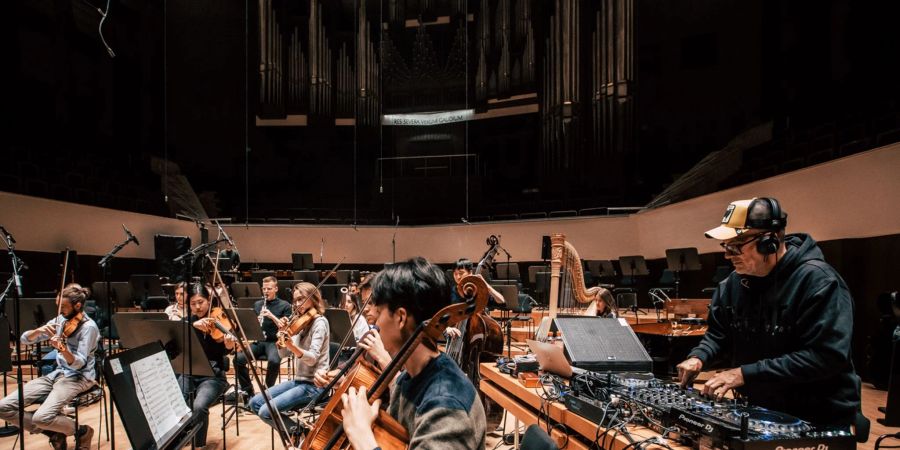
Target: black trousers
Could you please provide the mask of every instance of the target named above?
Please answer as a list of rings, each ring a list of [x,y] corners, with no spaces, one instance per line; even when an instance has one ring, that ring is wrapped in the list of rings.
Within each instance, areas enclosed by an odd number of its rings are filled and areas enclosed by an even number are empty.
[[[255,359],[260,359],[264,358],[267,362],[267,372],[265,378],[265,383],[267,387],[273,386],[278,378],[280,369],[281,357],[278,352],[275,342],[256,342],[249,345]],[[242,390],[250,394],[254,394],[254,388],[250,379],[247,359],[243,352],[239,352],[234,359],[236,376]]]

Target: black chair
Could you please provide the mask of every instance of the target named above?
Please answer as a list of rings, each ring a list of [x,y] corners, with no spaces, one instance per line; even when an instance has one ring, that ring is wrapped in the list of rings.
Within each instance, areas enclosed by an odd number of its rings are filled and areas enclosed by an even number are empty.
[[[555,441],[551,438],[547,432],[543,430],[538,424],[532,424],[527,429],[520,444],[520,450],[559,450],[559,448]]]

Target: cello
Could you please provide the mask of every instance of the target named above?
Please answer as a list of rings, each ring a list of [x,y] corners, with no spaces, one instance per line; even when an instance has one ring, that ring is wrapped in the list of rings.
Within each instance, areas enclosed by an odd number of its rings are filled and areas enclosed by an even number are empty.
[[[387,391],[391,382],[419,344],[426,339],[436,341],[441,339],[445,329],[483,310],[488,300],[488,291],[484,280],[480,277],[468,276],[460,282],[461,289],[466,295],[467,301],[447,306],[436,313],[431,319],[421,322],[384,371],[380,371],[373,365],[360,358],[356,362],[347,372],[347,375],[335,391],[316,422],[312,430],[302,444],[301,450],[320,450],[336,448],[345,448],[350,445],[343,430],[342,405],[341,396],[352,388],[367,387],[367,398],[370,403],[379,398]],[[373,432],[382,449],[406,449],[410,438],[405,428],[385,411],[381,409],[373,425]]]
[[[484,353],[499,355],[503,352],[503,331],[499,323],[487,314],[479,312],[463,323],[460,327],[461,336],[451,340],[447,347],[447,355],[454,359],[476,388],[478,388],[480,377],[478,367]],[[499,250],[499,241],[496,236],[492,235],[485,241],[489,247],[475,268],[474,275],[481,275],[484,270],[491,267],[494,259]],[[464,299],[467,295],[462,282],[457,288],[458,292]],[[485,358],[490,361],[496,360],[496,356]]]

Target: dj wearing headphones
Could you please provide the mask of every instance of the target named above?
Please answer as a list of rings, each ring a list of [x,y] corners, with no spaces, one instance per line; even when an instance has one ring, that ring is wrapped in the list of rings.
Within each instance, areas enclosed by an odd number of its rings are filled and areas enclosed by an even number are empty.
[[[845,427],[853,424],[860,406],[860,381],[854,371],[851,355],[854,304],[847,286],[835,270],[825,262],[821,251],[811,236],[800,233],[785,235],[787,216],[775,198],[756,198],[730,203],[719,226],[705,233],[707,238],[720,240],[726,257],[734,266],[734,272],[719,284],[712,297],[707,333],[688,358],[677,366],[679,379],[683,386],[692,383],[699,371],[722,365],[728,369],[717,373],[702,386],[703,394],[719,400],[732,388],[754,405],[790,414],[815,424]]]

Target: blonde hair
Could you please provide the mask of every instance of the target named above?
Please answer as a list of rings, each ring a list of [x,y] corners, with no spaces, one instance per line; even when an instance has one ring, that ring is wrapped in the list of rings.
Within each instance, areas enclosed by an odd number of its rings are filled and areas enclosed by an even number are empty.
[[[321,294],[314,284],[306,282],[298,282],[293,287],[294,291],[300,289],[301,299],[308,299],[313,302],[313,306],[319,314],[325,314],[326,306]]]

